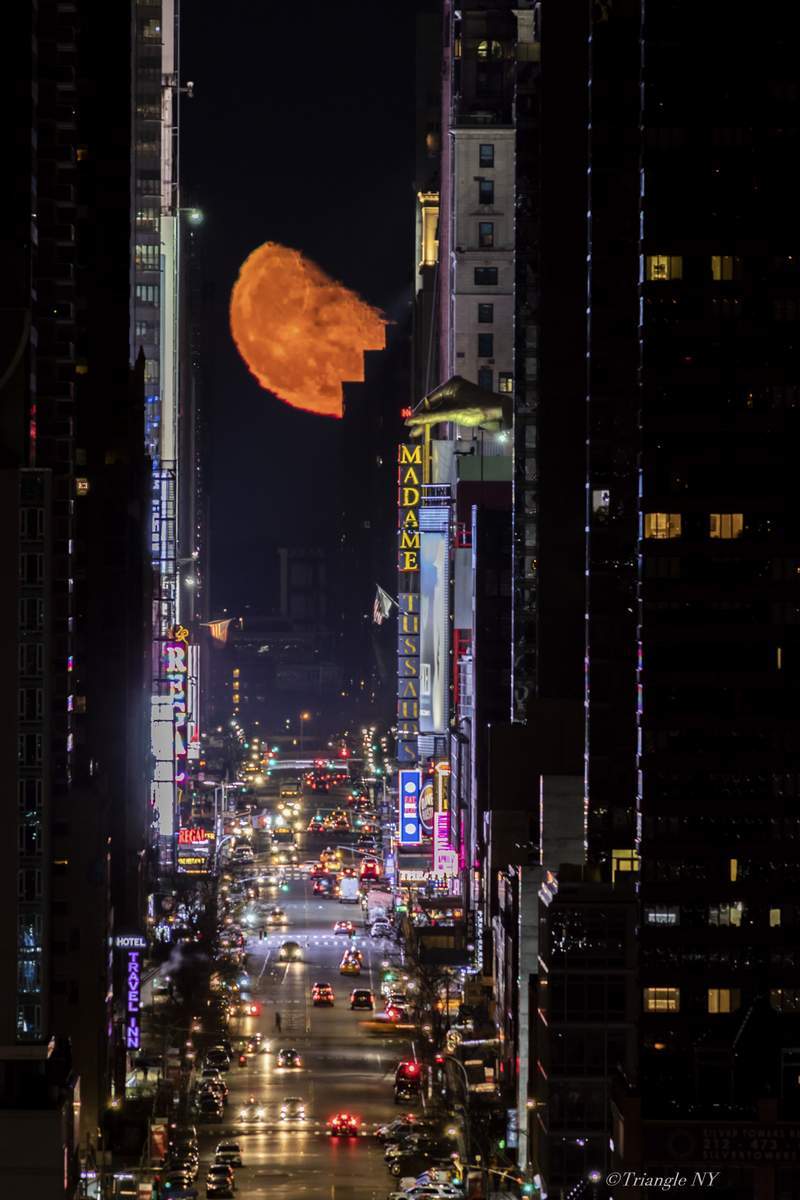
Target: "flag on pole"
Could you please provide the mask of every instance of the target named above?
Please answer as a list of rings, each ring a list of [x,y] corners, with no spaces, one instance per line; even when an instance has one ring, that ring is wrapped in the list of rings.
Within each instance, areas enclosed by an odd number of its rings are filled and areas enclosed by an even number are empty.
[[[396,606],[397,602],[379,585],[376,584],[376,594],[373,607],[373,623],[379,625],[391,615],[392,606]]]

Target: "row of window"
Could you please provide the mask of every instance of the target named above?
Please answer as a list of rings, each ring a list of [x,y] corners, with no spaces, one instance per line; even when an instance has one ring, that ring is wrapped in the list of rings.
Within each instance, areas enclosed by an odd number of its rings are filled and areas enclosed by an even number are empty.
[[[42,1036],[42,1019],[41,1004],[29,1002],[18,1002],[17,1007],[17,1013],[16,1024],[17,1036],[20,1040],[31,1041],[39,1041]]]
[[[707,922],[709,926],[726,927],[741,927],[748,911],[748,905],[743,901],[732,901],[707,906]],[[678,926],[681,920],[681,910],[679,906],[659,905],[645,908],[644,917],[646,925],[667,926]],[[782,911],[780,907],[772,907],[767,910],[769,927],[774,928],[781,925]]]
[[[137,302],[158,305],[160,301],[160,288],[158,284],[136,284],[135,291],[135,298]]]
[[[19,630],[24,633],[41,631],[44,626],[44,600],[40,597],[25,597],[19,599],[18,606]]]
[[[683,278],[683,255],[672,255],[656,254],[645,256],[645,278],[647,282],[676,281]],[[731,255],[711,255],[709,262],[709,273],[712,280],[718,282],[732,281],[740,277],[742,258]]]
[[[644,514],[643,537],[650,539],[671,539],[680,537],[682,533],[682,513],[650,512]],[[744,515],[740,513],[710,513],[708,517],[708,534],[709,538],[728,540],[740,537],[744,529]]]
[[[35,507],[21,507],[19,511],[19,536],[22,541],[41,541],[44,537],[44,508]]]
[[[491,367],[480,367],[478,370],[478,386],[484,390],[491,392],[495,391],[494,382],[494,373]],[[509,372],[499,372],[498,379],[497,391],[502,394],[513,394],[514,387],[513,382],[513,375]]]
[[[44,557],[42,553],[24,552],[19,555],[19,582],[26,586],[34,586],[42,584],[44,580]]]
[[[478,180],[478,203],[481,205],[493,205],[495,200],[495,186],[493,180],[482,178]]]
[[[644,987],[644,1011],[652,1013],[675,1013],[681,1011],[681,989],[677,987]],[[741,1005],[741,989],[721,987],[723,988],[708,988],[706,995],[706,1011],[710,1014],[725,1014],[737,1011]],[[790,1013],[800,1013],[800,989],[770,989],[770,1004],[774,1011]]]
[[[161,248],[159,243],[136,243],[135,248],[135,265],[137,269],[153,271],[158,271],[160,268],[161,254]]]

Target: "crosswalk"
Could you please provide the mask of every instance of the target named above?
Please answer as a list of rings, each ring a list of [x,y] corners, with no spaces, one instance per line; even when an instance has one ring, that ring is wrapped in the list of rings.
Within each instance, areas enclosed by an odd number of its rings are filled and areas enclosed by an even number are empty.
[[[326,1122],[312,1120],[285,1122],[267,1120],[262,1122],[242,1123],[197,1123],[198,1131],[218,1135],[221,1140],[228,1137],[236,1137],[269,1133],[284,1133],[331,1136]],[[379,1126],[378,1121],[363,1125],[359,1130],[358,1137],[371,1137]]]

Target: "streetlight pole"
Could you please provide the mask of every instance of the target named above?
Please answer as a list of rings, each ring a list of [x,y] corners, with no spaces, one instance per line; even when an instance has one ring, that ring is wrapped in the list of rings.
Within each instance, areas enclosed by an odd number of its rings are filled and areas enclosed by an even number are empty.
[[[311,719],[311,713],[304,711],[299,714],[300,726],[300,755],[302,759],[304,743],[304,734],[305,722]]]

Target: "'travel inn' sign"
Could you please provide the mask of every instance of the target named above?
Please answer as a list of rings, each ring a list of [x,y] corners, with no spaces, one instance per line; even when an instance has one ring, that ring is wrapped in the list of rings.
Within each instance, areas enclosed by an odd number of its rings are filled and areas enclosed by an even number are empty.
[[[423,472],[423,449],[421,443],[401,443],[398,448],[398,541],[397,554],[398,576],[398,614],[397,759],[400,764],[414,764],[417,760],[417,737],[419,730],[419,666],[420,658],[419,559],[420,541],[419,510],[422,494]]]

